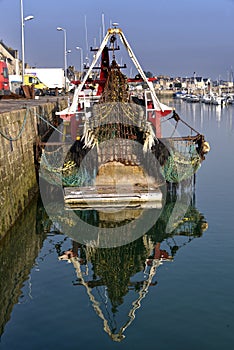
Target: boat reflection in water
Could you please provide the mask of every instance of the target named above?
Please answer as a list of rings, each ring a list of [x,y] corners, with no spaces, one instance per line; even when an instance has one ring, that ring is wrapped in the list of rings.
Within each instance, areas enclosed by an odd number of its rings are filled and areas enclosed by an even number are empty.
[[[195,208],[194,203],[188,203],[185,213],[181,216],[184,209],[179,206],[184,206],[184,201],[178,202],[175,197],[169,196],[155,225],[144,235],[126,245],[108,248],[100,248],[91,243],[81,244],[73,238],[71,248],[59,255],[59,259],[67,261],[73,264],[77,278],[73,282],[74,286],[83,286],[97,315],[102,319],[105,332],[115,341],[120,341],[125,337],[124,333],[131,324],[135,318],[136,312],[142,305],[142,301],[146,296],[150,287],[153,288],[157,283],[155,276],[158,268],[163,264],[172,262],[178,250],[193,240],[202,236],[208,225],[203,215]],[[131,209],[128,214],[126,209],[124,218],[119,221],[113,220],[113,215],[96,211],[77,211],[76,213],[83,220],[88,220],[99,227],[125,226],[127,220],[134,220],[134,215],[139,215],[139,211]]]

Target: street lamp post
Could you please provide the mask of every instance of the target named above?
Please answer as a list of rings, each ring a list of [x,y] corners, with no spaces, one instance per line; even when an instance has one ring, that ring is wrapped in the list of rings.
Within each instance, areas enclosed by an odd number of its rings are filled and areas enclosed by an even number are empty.
[[[63,31],[64,33],[64,72],[65,80],[64,89],[66,94],[67,75],[67,53],[72,52],[69,50],[68,52],[67,48],[67,44],[66,29],[65,29],[61,27],[57,27],[58,32],[59,31]]]
[[[83,49],[82,48],[77,46],[76,49],[79,50],[80,50],[80,66],[81,76],[82,78],[83,68]]]
[[[22,54],[22,83],[24,84],[25,66],[25,47],[24,30],[24,25],[25,21],[28,21],[33,19],[35,17],[31,15],[30,16],[24,17],[23,4],[23,0],[21,0],[20,4],[21,14],[21,36]]]

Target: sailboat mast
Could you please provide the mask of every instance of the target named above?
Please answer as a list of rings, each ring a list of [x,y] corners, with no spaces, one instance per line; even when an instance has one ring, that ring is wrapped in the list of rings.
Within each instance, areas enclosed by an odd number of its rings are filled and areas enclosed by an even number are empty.
[[[102,40],[105,36],[105,32],[106,34],[105,27],[105,21],[104,14],[102,14]]]

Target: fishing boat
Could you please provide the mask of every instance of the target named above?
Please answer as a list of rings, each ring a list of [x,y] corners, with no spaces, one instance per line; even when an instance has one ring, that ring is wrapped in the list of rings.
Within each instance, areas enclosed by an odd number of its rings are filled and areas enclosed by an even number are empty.
[[[63,145],[52,150],[46,146],[42,153],[40,173],[42,177],[55,184],[59,184],[63,187],[65,204],[72,208],[90,205],[97,207],[101,206],[144,205],[158,205],[162,202],[163,190],[169,184],[178,184],[191,178],[198,169],[205,158],[205,154],[209,151],[209,145],[203,136],[179,116],[175,109],[159,101],[152,80],[147,77],[133,51],[122,30],[114,23],[113,28],[109,28],[99,48],[90,50],[95,51],[92,62],[82,81],[77,81],[72,101],[68,107],[56,113],[61,119]],[[118,64],[116,54],[120,48],[119,40],[125,48],[138,73],[136,78],[127,78],[121,71],[126,67]],[[182,136],[178,131],[180,124],[186,129],[187,134]],[[166,122],[169,126],[170,135],[164,135]],[[142,91],[131,87],[135,84],[142,84]],[[100,71],[99,77],[94,72],[96,68]]]

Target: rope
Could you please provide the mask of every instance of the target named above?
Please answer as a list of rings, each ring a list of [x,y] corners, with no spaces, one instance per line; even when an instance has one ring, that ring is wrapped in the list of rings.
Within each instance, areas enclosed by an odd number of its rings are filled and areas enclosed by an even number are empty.
[[[10,142],[19,140],[19,139],[22,135],[25,128],[26,122],[28,117],[28,113],[30,110],[30,108],[26,108],[26,112],[24,118],[21,128],[17,136],[16,137],[12,137],[7,135],[0,130],[0,135],[4,138],[8,140]],[[37,113],[34,115],[42,120],[56,131],[60,133],[61,135],[65,135],[64,133],[55,127],[47,120]]]
[[[40,115],[36,113],[34,114],[46,123],[56,131],[63,135],[65,135],[65,134],[55,127],[47,120],[45,119]]]
[[[192,127],[179,116],[175,111],[174,109],[173,114],[170,118],[168,118],[162,121],[162,123],[169,121],[170,119],[174,119],[176,122],[176,128],[179,121],[180,121],[188,127],[192,131],[199,135],[200,134],[197,130]]]
[[[26,122],[28,115],[28,109],[27,109],[25,114],[21,129],[20,130],[17,136],[13,138],[5,134],[0,130],[0,135],[6,139],[11,142],[13,141],[17,141],[21,136],[24,130]]]

